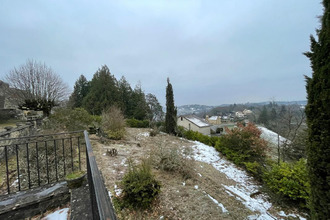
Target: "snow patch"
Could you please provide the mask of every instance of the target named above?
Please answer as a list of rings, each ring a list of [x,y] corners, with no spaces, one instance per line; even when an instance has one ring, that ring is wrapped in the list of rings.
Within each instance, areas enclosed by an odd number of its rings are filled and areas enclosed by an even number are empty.
[[[67,220],[69,209],[70,208],[65,208],[58,210],[50,214],[49,214],[44,218],[42,219],[49,220]]]
[[[120,196],[121,192],[122,194],[122,189],[118,188],[116,184],[114,185],[114,189],[116,196]]]
[[[150,137],[149,132],[142,132],[144,133],[140,133],[137,135],[137,139],[139,139],[141,137],[149,137],[149,135]]]
[[[223,185],[230,194],[233,195],[246,206],[246,207],[252,211],[256,211],[260,213],[257,218],[250,218],[253,219],[277,219],[268,213],[268,209],[273,205],[261,196],[257,198],[251,198],[250,195],[254,192],[258,191],[259,187],[253,183],[253,179],[247,175],[245,171],[238,168],[232,163],[225,159],[220,157],[218,152],[212,147],[206,145],[202,143],[195,141],[192,147],[194,153],[194,158],[195,160],[207,163],[211,165],[216,169],[226,175],[228,179],[234,180],[237,184],[234,186],[227,186]]]
[[[260,126],[258,126],[258,129],[261,130],[262,134],[261,135],[262,138],[276,145],[278,144],[278,135],[277,133],[270,130],[264,127]],[[287,139],[281,136],[279,136],[280,144],[281,146],[285,141],[286,143]]]
[[[197,190],[199,188],[198,185],[196,185],[193,187]]]
[[[218,202],[218,201],[208,194],[206,195],[216,204],[221,208],[223,213],[227,213],[229,211],[223,206],[224,205]]]

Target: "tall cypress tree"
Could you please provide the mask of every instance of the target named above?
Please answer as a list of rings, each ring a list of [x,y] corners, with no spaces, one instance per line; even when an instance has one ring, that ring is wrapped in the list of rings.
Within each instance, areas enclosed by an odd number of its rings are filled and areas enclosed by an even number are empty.
[[[307,149],[309,174],[311,187],[310,203],[311,215],[311,219],[329,219],[330,213],[330,109],[330,49],[330,13],[329,9],[330,5],[330,0],[323,0],[324,12],[321,22],[321,29],[317,30],[318,41],[311,35],[311,51],[304,54],[310,59],[313,72],[311,78],[306,76],[306,86],[308,102],[306,108],[306,112],[308,128],[308,141],[309,141]]]
[[[169,80],[169,78],[167,78],[166,97],[166,108],[165,125],[165,129],[167,133],[171,134],[175,134],[177,123],[177,111],[174,105],[174,101],[173,90],[172,86]]]

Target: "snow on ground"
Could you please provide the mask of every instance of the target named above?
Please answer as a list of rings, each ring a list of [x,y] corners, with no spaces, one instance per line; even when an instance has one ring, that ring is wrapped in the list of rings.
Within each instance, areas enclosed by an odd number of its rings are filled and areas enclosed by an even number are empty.
[[[262,131],[261,137],[266,140],[276,145],[278,144],[278,135],[277,133],[270,130],[264,127],[260,126],[257,127],[261,130],[261,133]],[[281,136],[279,136],[280,142],[280,144],[283,144],[286,140],[287,142],[287,139]]]
[[[122,194],[122,189],[118,188],[116,184],[115,183],[114,189],[116,196],[120,196],[121,192]]]
[[[209,198],[216,204],[221,208],[223,213],[227,213],[229,211],[223,206],[224,205],[220,203],[215,199],[204,191],[204,193],[206,193]]]
[[[70,208],[65,208],[58,210],[52,213],[47,215],[47,216],[42,219],[45,220],[67,220],[69,209]]]
[[[251,198],[250,195],[258,191],[259,191],[259,186],[253,183],[253,178],[248,176],[248,175],[245,171],[238,168],[231,162],[223,158],[220,158],[219,154],[214,148],[204,144],[197,141],[193,141],[194,145],[192,146],[194,153],[194,158],[195,160],[207,163],[211,165],[216,169],[226,175],[228,179],[233,179],[236,183],[236,185],[227,186],[223,185],[227,193],[231,196],[235,196],[237,200],[241,201],[247,208],[254,212],[259,213],[252,216],[249,216],[248,219],[255,219],[272,220],[277,218],[273,216],[267,211],[272,207],[272,204],[266,200],[265,195],[259,195],[255,198]],[[305,219],[299,216],[297,216],[301,219]]]
[[[139,133],[137,136],[138,141],[139,140],[143,137],[149,137],[150,136],[149,132],[142,132],[144,133]]]

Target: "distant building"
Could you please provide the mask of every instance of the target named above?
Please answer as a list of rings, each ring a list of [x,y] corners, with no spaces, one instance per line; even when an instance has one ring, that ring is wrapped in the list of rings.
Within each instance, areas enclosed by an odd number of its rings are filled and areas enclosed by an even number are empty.
[[[180,126],[184,127],[185,129],[199,132],[205,135],[210,135],[211,133],[211,124],[210,124],[206,121],[205,120],[194,115],[188,115],[184,116],[179,116],[177,121],[177,125]]]
[[[206,121],[211,124],[214,125],[220,125],[221,123],[221,116],[214,116],[208,117],[210,116],[206,115]]]
[[[253,113],[251,110],[245,109],[244,108],[243,113],[244,115],[248,115]]]
[[[244,116],[243,112],[239,111],[237,112],[235,112],[235,116],[238,118],[244,118],[245,114]]]

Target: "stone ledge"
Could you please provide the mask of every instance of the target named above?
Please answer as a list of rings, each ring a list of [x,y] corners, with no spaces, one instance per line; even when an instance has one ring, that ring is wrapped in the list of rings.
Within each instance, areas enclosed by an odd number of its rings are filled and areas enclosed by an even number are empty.
[[[70,194],[65,181],[57,183],[42,186],[38,188],[7,195],[0,197],[0,219],[22,219],[26,218],[31,217],[44,212],[48,209],[54,208],[64,204],[70,201]]]

